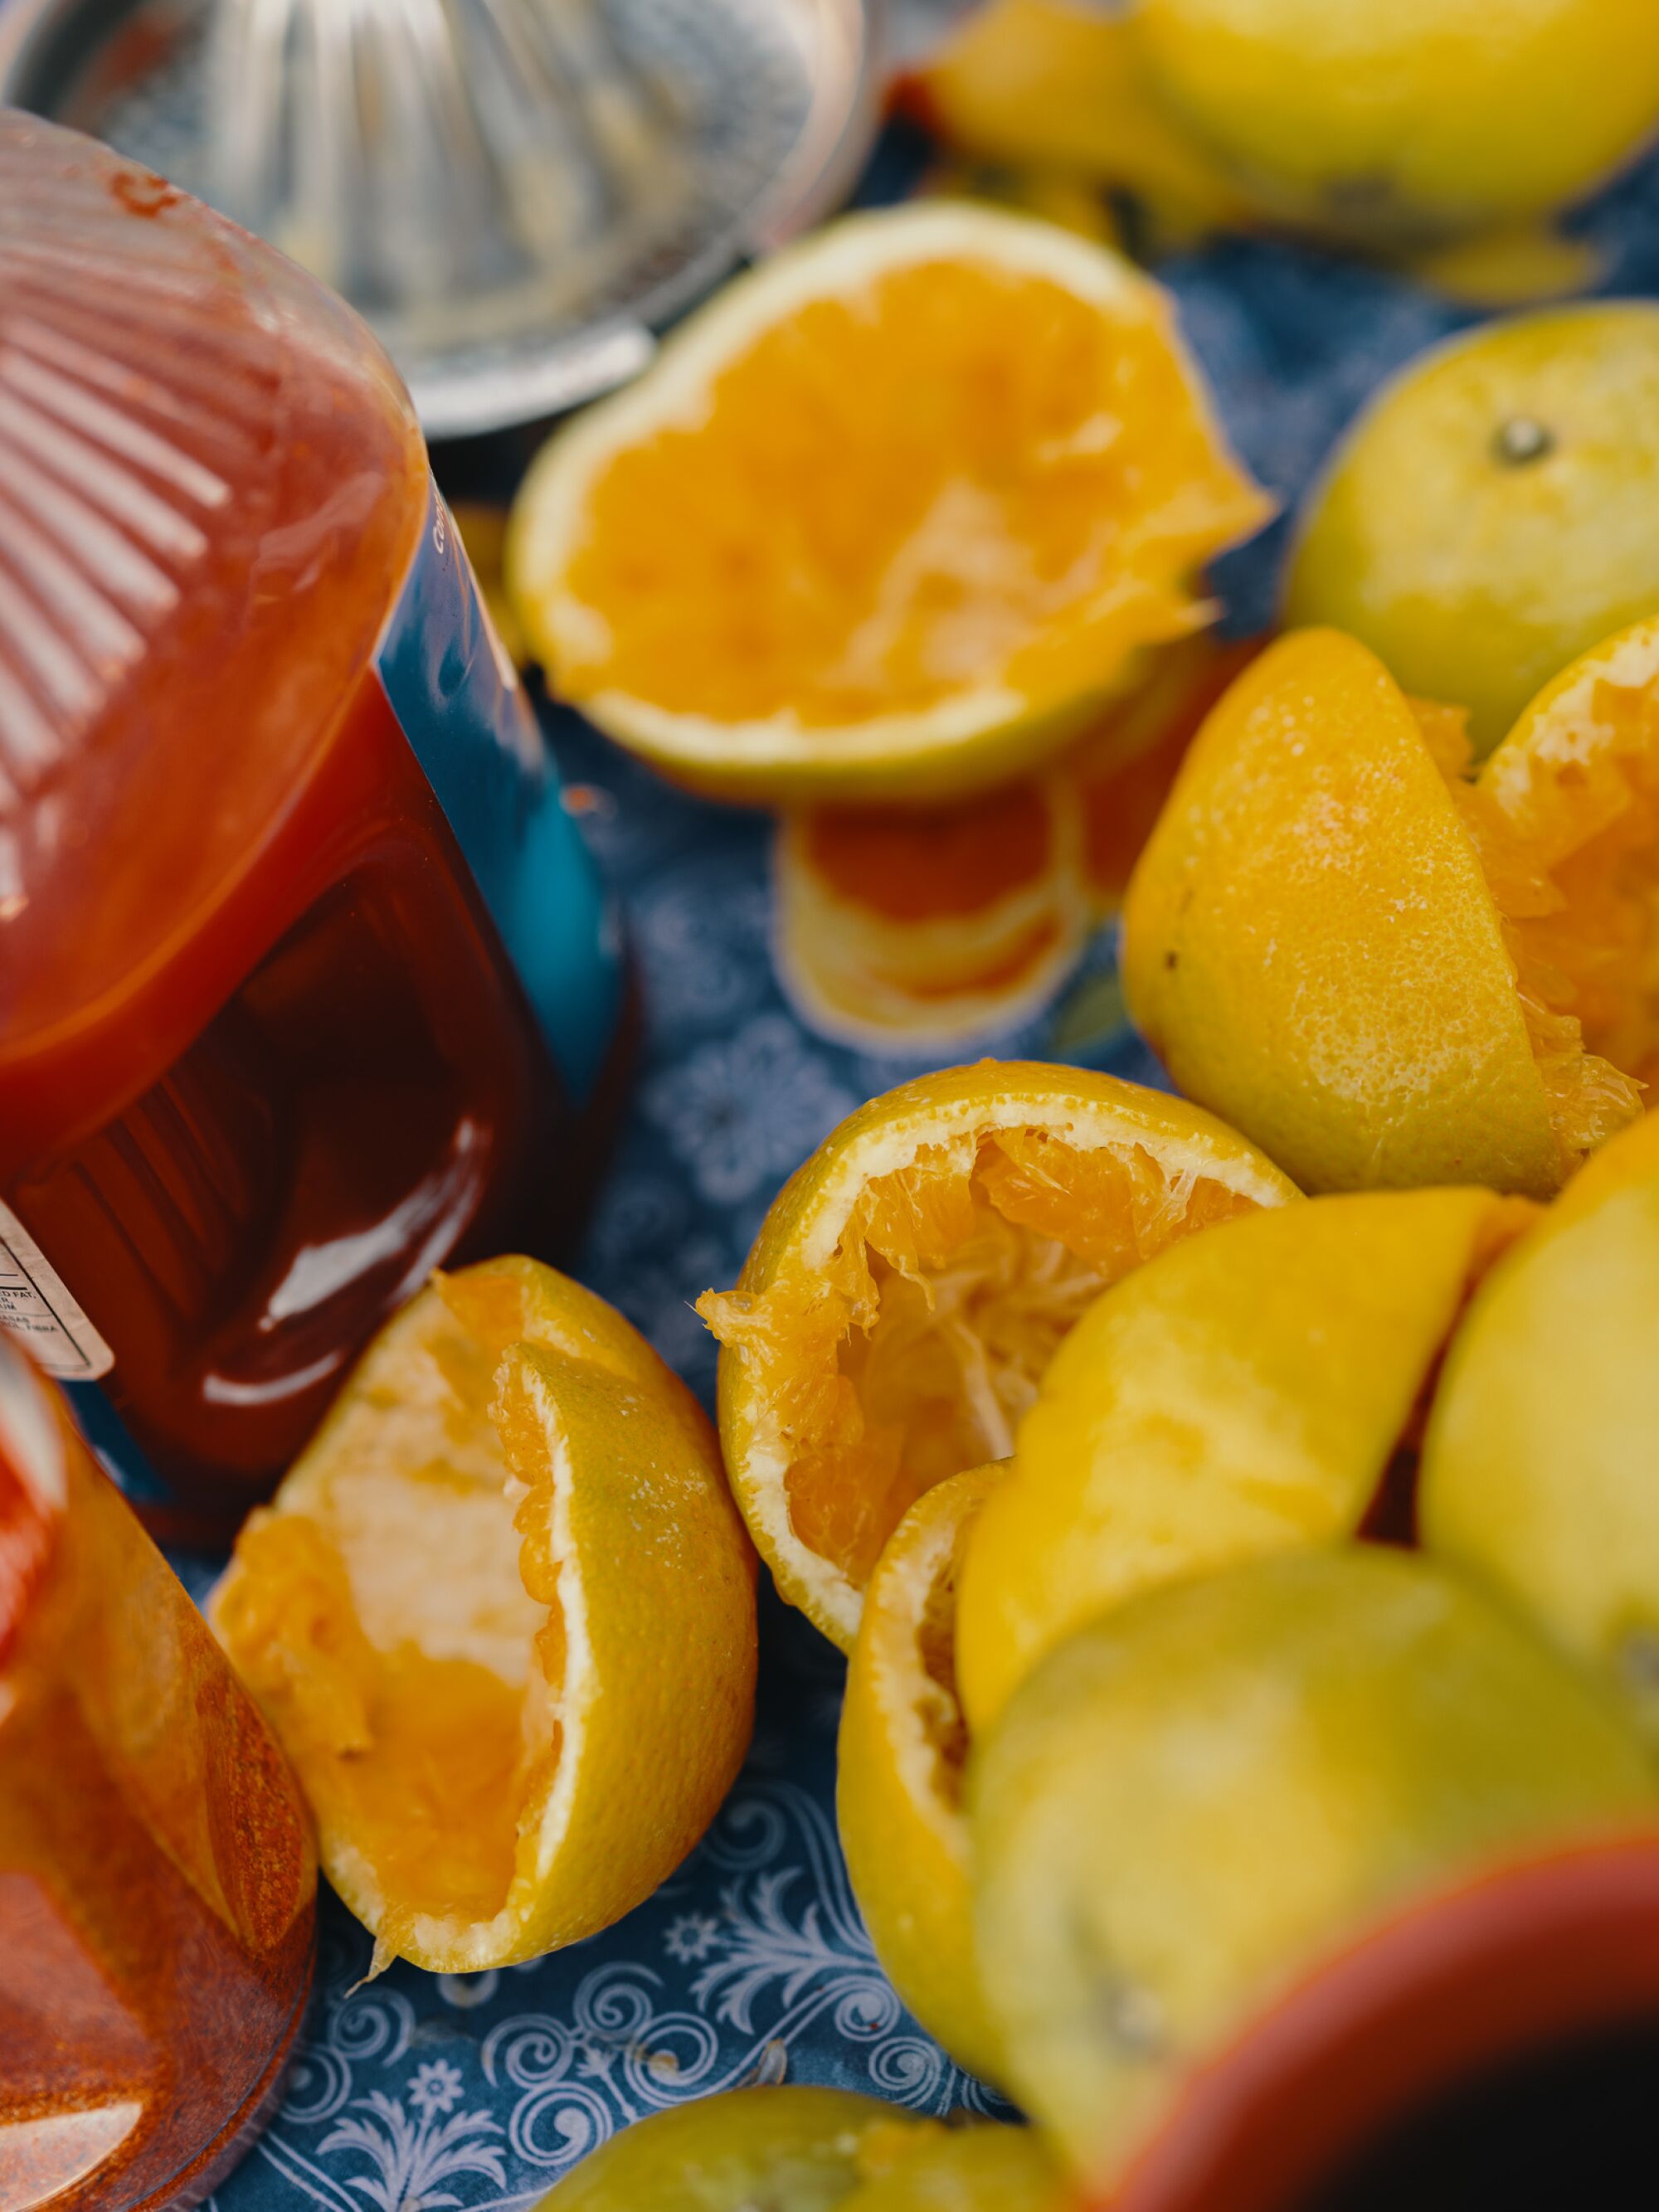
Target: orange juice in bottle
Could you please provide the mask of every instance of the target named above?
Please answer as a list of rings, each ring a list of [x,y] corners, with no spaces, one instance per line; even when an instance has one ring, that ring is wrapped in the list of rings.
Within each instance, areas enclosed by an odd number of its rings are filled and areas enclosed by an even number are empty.
[[[146,2212],[201,2202],[269,2113],[302,2017],[315,1945],[316,1860],[307,1811],[279,1747],[191,1601],[108,1480],[94,1467],[59,1404],[17,1352],[0,1340],[0,2212]]]
[[[374,339],[340,301],[272,251],[107,149],[15,112],[0,111],[0,1317],[74,1393],[90,1433],[101,1441],[112,1408],[163,1525],[228,1523],[269,1487],[309,1432],[368,1334],[438,1265],[510,1244],[542,1248],[570,1191],[573,1122],[590,1097],[616,1028],[619,962],[598,883],[514,674],[491,633],[404,392]]]

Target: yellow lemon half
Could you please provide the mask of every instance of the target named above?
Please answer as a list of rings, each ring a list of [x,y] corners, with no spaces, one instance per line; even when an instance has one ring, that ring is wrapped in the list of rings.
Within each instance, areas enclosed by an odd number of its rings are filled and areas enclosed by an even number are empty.
[[[1308,1190],[1470,1182],[1545,1198],[1595,1145],[1640,1110],[1635,1085],[1599,1054],[1604,1031],[1582,1024],[1561,974],[1531,957],[1527,930],[1554,896],[1536,881],[1543,833],[1535,822],[1522,839],[1518,793],[1540,741],[1520,731],[1470,787],[1456,715],[1411,702],[1367,647],[1334,631],[1309,629],[1283,638],[1243,672],[1206,720],[1139,864],[1126,902],[1122,980],[1130,1012],[1181,1087],[1254,1138]],[[1579,713],[1594,684],[1559,702],[1550,743],[1591,749],[1621,789],[1630,761],[1647,757],[1645,706],[1632,706],[1615,761]],[[1647,817],[1637,807],[1614,834],[1621,846],[1640,837]]]
[[[906,1083],[852,1115],[795,1174],[769,1212],[734,1291],[704,1295],[697,1308],[720,1341],[720,1424],[726,1464],[739,1504],[781,1592],[846,1650],[857,1632],[864,1589],[889,1537],[915,1499],[942,1480],[1012,1452],[1013,1431],[1061,1338],[1100,1289],[1172,1241],[1238,1212],[1294,1199],[1295,1189],[1260,1152],[1197,1108],[1111,1077],[1060,1066],[990,1060]]]
[[[1609,1144],[1533,1233],[1518,1243],[1483,1286],[1450,1352],[1425,1443],[1420,1505],[1424,1540],[1486,1576],[1543,1621],[1569,1648],[1600,1666],[1637,1710],[1649,1735],[1659,1736],[1659,1426],[1654,1419],[1655,1346],[1659,1345],[1659,1121],[1650,1116]]]
[[[214,1626],[288,1751],[318,1822],[322,1863],[342,1898],[375,1935],[377,1965],[400,1955],[433,1971],[471,1971],[532,1957],[605,1928],[650,1893],[695,1844],[738,1771],[750,1735],[756,1662],[753,1556],[726,1487],[714,1433],[691,1395],[618,1313],[577,1285],[532,1261],[504,1258],[436,1279],[381,1331],[270,1506],[250,1517],[212,1603]]]
[[[1212,553],[1260,526],[1269,506],[1227,453],[1164,293],[1111,251],[1045,224],[966,204],[937,203],[845,218],[730,286],[671,339],[640,383],[586,412],[550,443],[522,487],[509,536],[507,573],[521,620],[556,690],[613,736],[680,780],[720,793],[767,800],[948,796],[1004,779],[1069,735],[1125,681],[1138,647],[1200,627],[1212,611],[1193,597],[1189,580]]]
[[[1474,1282],[1534,1213],[1528,1203],[1468,1188],[1352,1194],[1242,1218],[1171,1248],[1102,1295],[1062,1345],[1019,1431],[1014,1466],[974,1522],[960,1573],[955,1659],[963,1703],[977,1736],[1043,1655],[1091,1618],[1149,1587],[1273,1552],[1336,1541],[1354,1533],[1375,1514],[1395,1456]]]
[[[1415,360],[1367,406],[1311,496],[1286,584],[1286,620],[1336,626],[1369,644],[1407,691],[1468,707],[1476,751],[1489,752],[1540,687],[1574,656],[1659,606],[1659,305],[1621,301],[1533,313],[1486,326]]]
[[[1259,207],[1325,234],[1371,242],[1433,238],[1548,211],[1583,194],[1634,153],[1659,122],[1659,18],[1643,0],[1135,0],[1129,23],[1151,82],[1208,153]]]
[[[837,1814],[849,1878],[878,1956],[906,2005],[961,2065],[985,2080],[998,2078],[996,2046],[978,1989],[972,1944],[968,1830],[960,1797],[969,1741],[957,1695],[953,1656],[956,1579],[969,1532],[1002,1471],[989,1467],[954,1475],[913,1504],[884,1548],[868,1589],[848,1671],[838,1744]]]
[[[1188,2070],[1218,2051],[1307,1971],[1390,1911],[1499,1861],[1653,1821],[1656,1789],[1643,1745],[1610,1699],[1517,1618],[1437,1563],[1379,1547],[1346,1546],[1261,1560],[1135,1598],[1060,1645],[1018,1691],[969,1767],[979,1963],[1014,2090],[1073,2166],[1107,2188],[1171,2106]]]

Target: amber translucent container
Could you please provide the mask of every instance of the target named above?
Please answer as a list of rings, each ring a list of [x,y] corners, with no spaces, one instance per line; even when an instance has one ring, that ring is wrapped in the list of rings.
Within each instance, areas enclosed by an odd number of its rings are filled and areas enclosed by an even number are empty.
[[[0,2212],[151,2212],[198,2203],[243,2152],[272,2105],[308,1991],[314,1946],[316,1871],[308,1818],[284,1759],[185,1593],[116,1490],[92,1462],[52,1388],[0,1338]]]

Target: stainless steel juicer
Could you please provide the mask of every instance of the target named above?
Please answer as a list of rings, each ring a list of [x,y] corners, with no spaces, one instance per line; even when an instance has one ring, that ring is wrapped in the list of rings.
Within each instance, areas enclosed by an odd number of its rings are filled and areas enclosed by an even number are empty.
[[[772,248],[833,207],[852,183],[874,129],[873,13],[859,0],[0,0],[0,97],[104,137],[281,246],[342,291],[372,322],[408,380],[429,435],[471,434],[562,410],[627,378],[648,359],[656,330],[744,259]]]

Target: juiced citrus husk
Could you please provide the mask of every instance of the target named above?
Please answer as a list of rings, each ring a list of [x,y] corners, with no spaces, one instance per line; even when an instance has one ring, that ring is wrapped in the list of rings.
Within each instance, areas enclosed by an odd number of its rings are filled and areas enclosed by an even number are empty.
[[[1485,1283],[1449,1355],[1424,1445],[1420,1522],[1425,1544],[1487,1578],[1579,1657],[1600,1669],[1655,1742],[1659,1732],[1659,1432],[1653,1418],[1653,1348],[1659,1337],[1659,1117],[1646,1116],[1608,1143]]]
[[[1260,526],[1269,506],[1228,454],[1164,294],[1113,252],[1056,228],[965,204],[930,203],[842,220],[741,279],[678,332],[640,383],[588,411],[550,443],[520,491],[508,545],[508,580],[554,688],[612,735],[684,782],[761,800],[950,796],[1006,780],[1066,740],[1126,678],[1138,647],[1201,627],[1213,611],[1189,586],[1209,555]]]
[[[1438,1363],[1476,1286],[1502,1252],[1540,1216],[1531,1202],[1471,1188],[1321,1196],[1289,1209],[1244,1217],[1171,1248],[1098,1298],[1058,1352],[1019,1431],[1015,1460],[972,1525],[956,1583],[955,1681],[971,1729],[982,1735],[1046,1653],[1091,1620],[1162,1583],[1224,1570],[1251,1557],[1331,1545],[1364,1531],[1411,1533],[1413,1448]]]
[[[1010,1452],[1013,1429],[1062,1336],[1101,1287],[1174,1239],[1255,1205],[1284,1203],[1295,1191],[1260,1152],[1197,1108],[1101,1074],[1034,1063],[988,1061],[908,1083],[851,1115],[791,1180],[767,1217],[734,1292],[706,1294],[697,1307],[721,1343],[720,1426],[737,1499],[782,1593],[846,1649],[857,1629],[862,1590],[887,1539],[913,1501],[938,1480]]]
[[[985,2080],[999,2075],[996,2042],[978,1985],[973,1951],[969,1833],[961,1801],[969,1737],[957,1692],[954,1651],[957,1578],[969,1530],[1003,1471],[994,1467],[963,1472],[933,1487],[912,1506],[885,1547],[869,1587],[848,1672],[837,1751],[837,1815],[849,1879],[880,1961],[907,2006],[962,2066]]]
[[[1097,1618],[1048,1656],[974,1751],[967,1793],[975,1856],[976,1955],[1014,2089],[1069,2164],[1109,2195],[1150,2134],[1171,2115],[1193,2071],[1233,2044],[1308,1974],[1409,1905],[1496,1869],[1591,1839],[1651,1832],[1658,1802],[1645,1748],[1601,1686],[1462,1574],[1389,1547],[1350,1545],[1284,1555],[1154,1589]]]
[[[696,1402],[625,1321],[596,1297],[534,1261],[509,1258],[437,1279],[382,1330],[270,1506],[252,1516],[212,1602],[215,1627],[288,1751],[317,1820],[323,1864],[345,1902],[376,1936],[376,1966],[399,1954],[434,1971],[470,1971],[532,1957],[607,1927],[650,1893],[693,1846],[734,1777],[747,1743],[756,1667],[752,1555],[726,1492],[714,1438]]]
[[[1473,787],[1457,711],[1408,701],[1366,647],[1334,630],[1306,630],[1283,638],[1233,684],[1200,732],[1134,875],[1126,906],[1124,981],[1132,1012],[1182,1087],[1256,1137],[1311,1190],[1476,1181],[1533,1196],[1550,1196],[1592,1147],[1638,1110],[1635,1089],[1580,1036],[1577,1012],[1532,918],[1561,904],[1534,860],[1561,820],[1547,793],[1528,821],[1513,787],[1534,788],[1520,729]]]
[[[1462,710],[1413,699],[1412,709],[1475,848],[1498,915],[1504,947],[1515,970],[1515,988],[1542,1084],[1565,1178],[1595,1146],[1641,1111],[1640,1086],[1607,1059],[1587,1048],[1574,976],[1553,955],[1553,937],[1564,929],[1577,936],[1567,896],[1545,873],[1524,830],[1482,778],[1469,782],[1470,750]],[[1620,830],[1640,847],[1640,809],[1617,803],[1597,813],[1590,836]],[[1609,955],[1614,950],[1610,938],[1594,946],[1576,945],[1596,965],[1603,943]],[[1621,840],[1608,835],[1602,856],[1617,866]],[[1564,832],[1573,834],[1559,821],[1545,835],[1545,847]],[[1592,904],[1605,898],[1607,887],[1596,883],[1590,890]],[[1613,763],[1614,787],[1630,798]]]
[[[1623,631],[1572,663],[1539,695],[1483,767],[1468,804],[1468,820],[1505,919],[1524,1005],[1537,1024],[1540,1062],[1551,1081],[1551,1057],[1570,1060],[1582,1032],[1584,1062],[1553,1082],[1562,1096],[1564,1130],[1595,1138],[1639,1112],[1638,1090],[1659,1058],[1659,617]]]
[[[1054,777],[1032,777],[988,794],[936,809],[807,809],[781,823],[775,850],[776,958],[781,980],[805,1019],[817,1031],[866,1049],[965,1042],[1034,1015],[1062,983],[1079,954],[1091,920],[1079,866],[1079,823],[1069,789]]]

